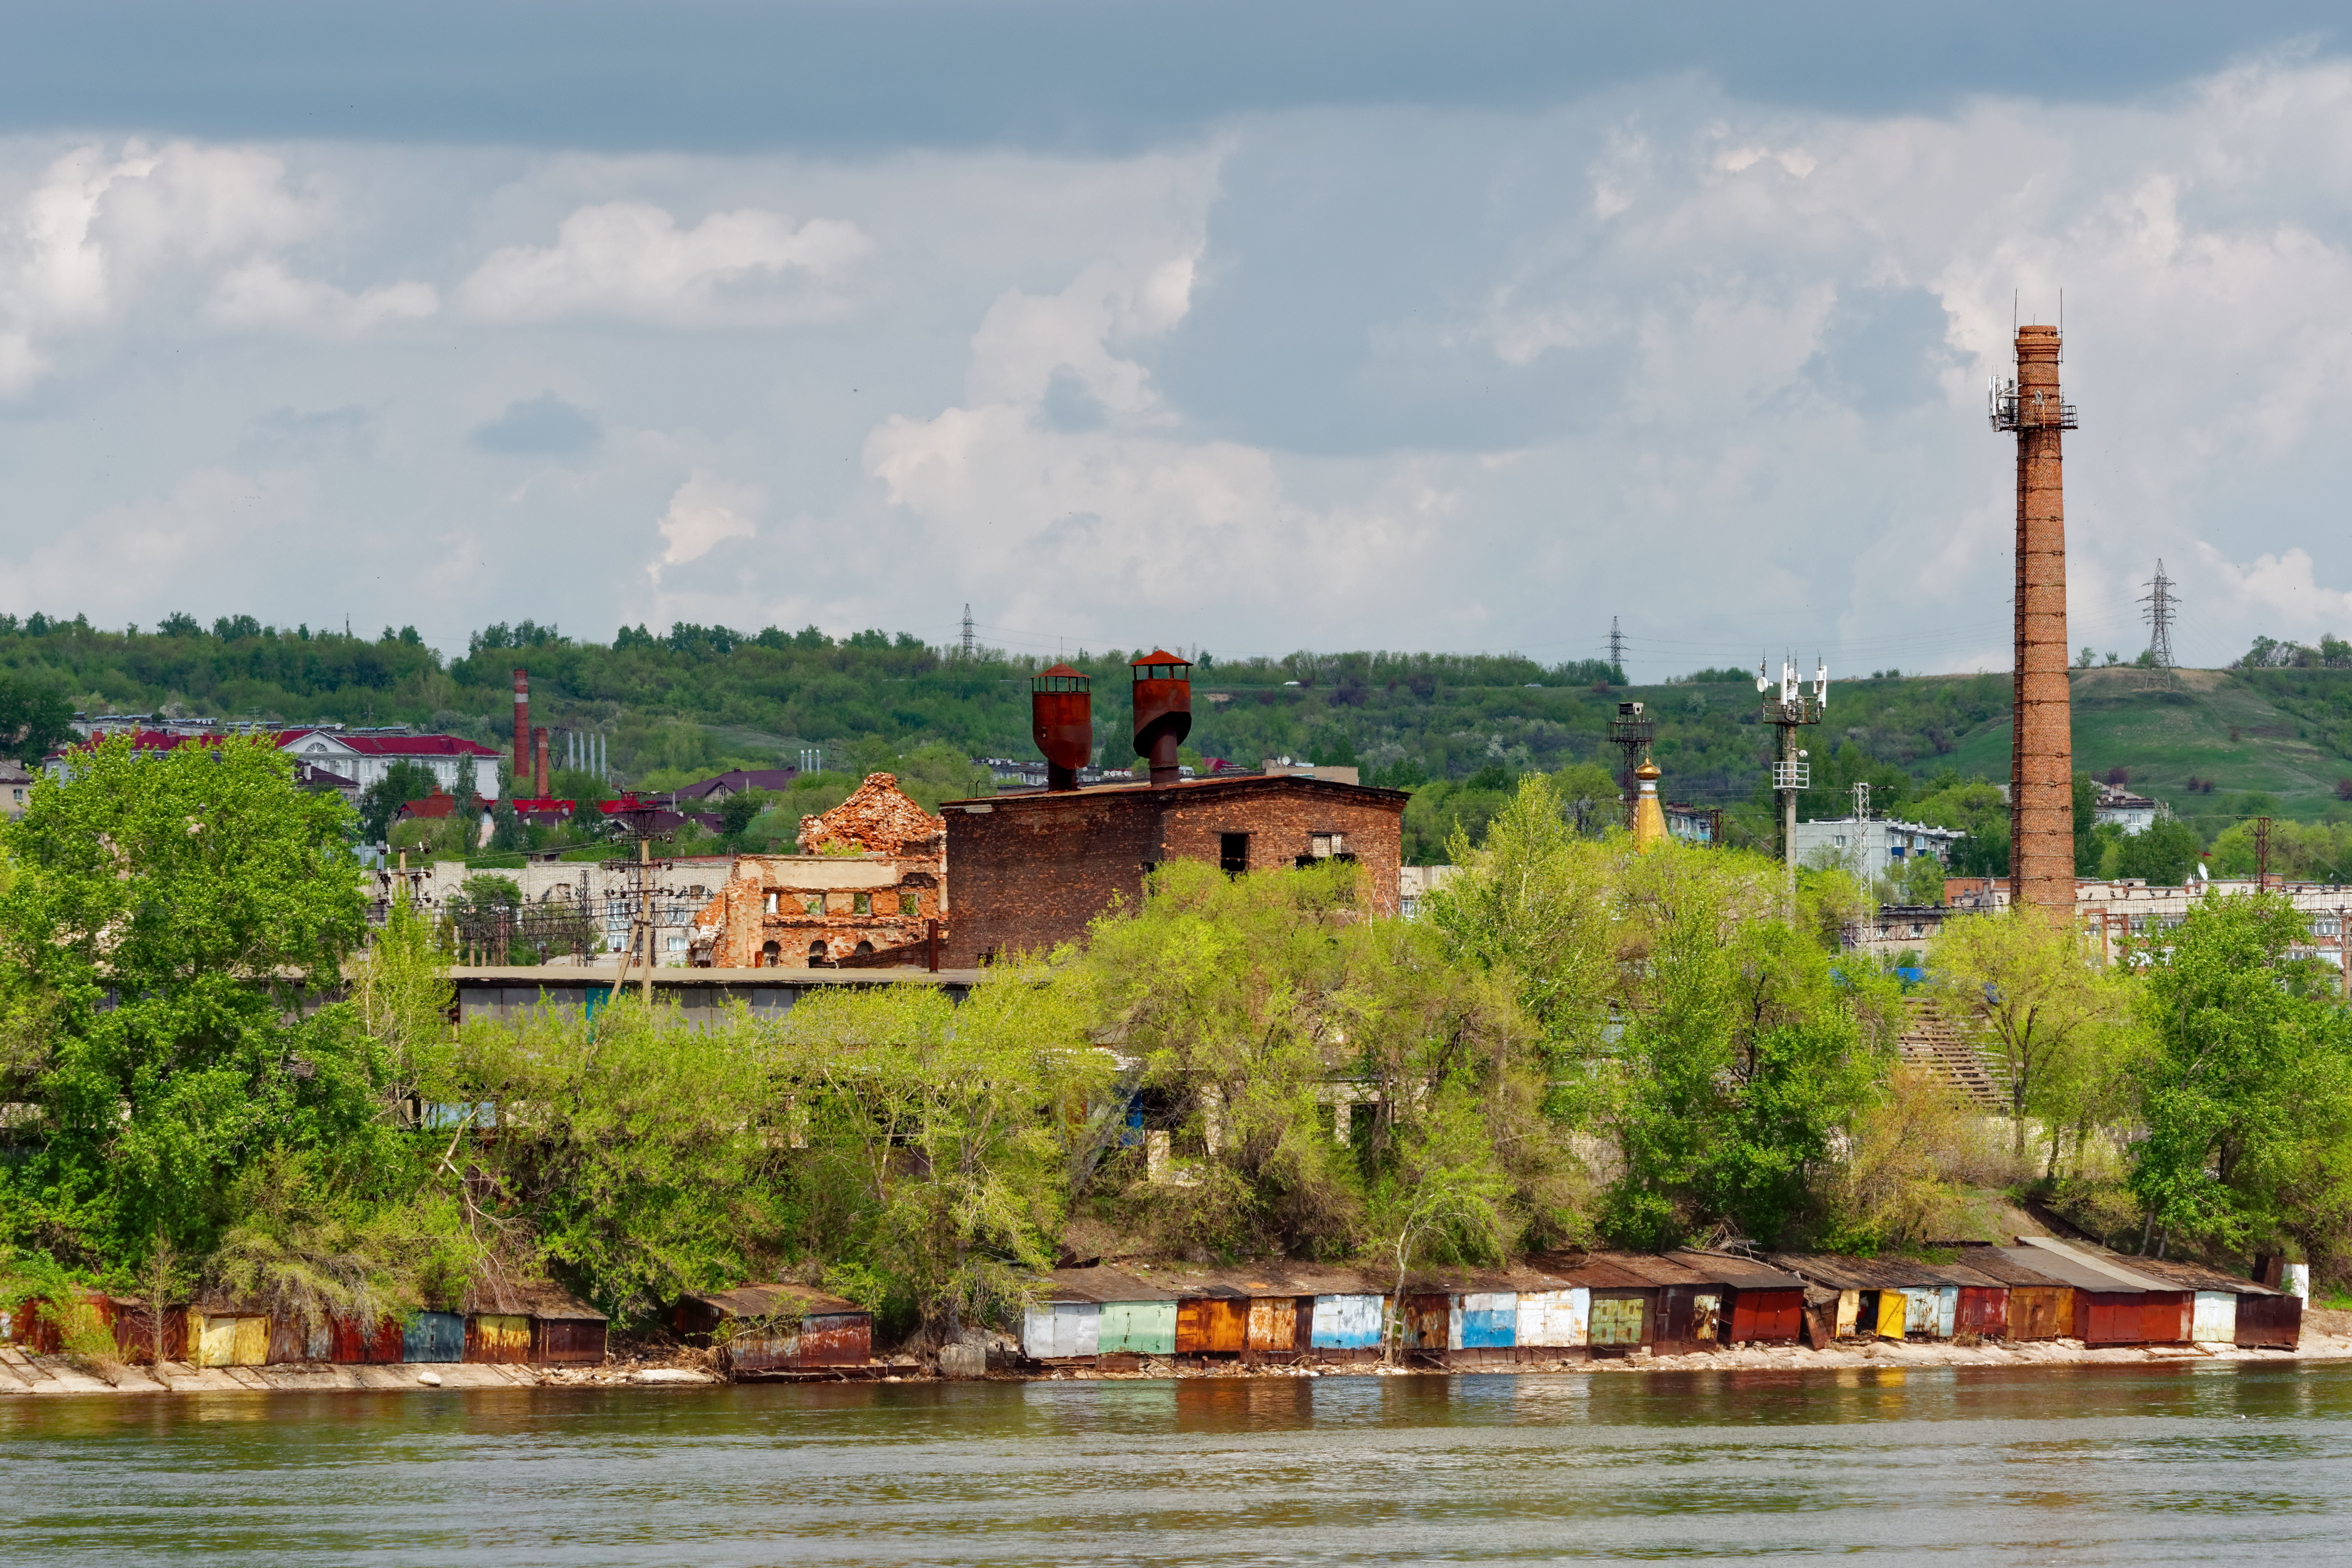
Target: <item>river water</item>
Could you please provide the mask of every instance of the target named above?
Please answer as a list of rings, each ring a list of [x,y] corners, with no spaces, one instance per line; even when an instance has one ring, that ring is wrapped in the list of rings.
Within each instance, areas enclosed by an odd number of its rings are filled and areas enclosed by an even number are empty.
[[[1092,1563],[1527,1563],[1729,1557],[1990,1563],[2319,1563],[2352,1555],[2352,1364],[2182,1366],[1009,1384],[20,1398],[0,1402],[0,1563],[529,1564]]]

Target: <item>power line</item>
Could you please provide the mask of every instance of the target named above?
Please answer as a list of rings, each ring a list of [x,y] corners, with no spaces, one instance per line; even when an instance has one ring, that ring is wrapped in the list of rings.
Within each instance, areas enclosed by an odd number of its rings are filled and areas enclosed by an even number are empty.
[[[2171,632],[2179,601],[2159,557],[2148,594],[2137,602],[2147,606],[2145,616],[2151,628],[2148,650],[2152,665],[2160,669],[2170,670],[2175,665]]]

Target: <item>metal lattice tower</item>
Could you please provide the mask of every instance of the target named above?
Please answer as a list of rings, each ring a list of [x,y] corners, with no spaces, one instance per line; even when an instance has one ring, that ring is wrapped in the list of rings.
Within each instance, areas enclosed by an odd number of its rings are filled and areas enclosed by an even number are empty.
[[[974,657],[975,649],[974,625],[971,606],[967,602],[961,621],[961,656],[968,660]]]
[[[1609,639],[1610,664],[1612,669],[1622,675],[1623,668],[1623,640],[1617,617],[1612,616]]]
[[[1788,907],[1792,918],[1795,908],[1797,859],[1795,832],[1798,795],[1811,785],[1807,752],[1796,745],[1799,728],[1822,722],[1829,683],[1824,662],[1818,659],[1810,694],[1803,691],[1793,657],[1785,660],[1777,687],[1769,676],[1765,661],[1760,658],[1756,680],[1761,701],[1761,721],[1780,730],[1777,757],[1773,764],[1773,784],[1780,808],[1782,852],[1786,868]]]
[[[1618,716],[1607,722],[1607,741],[1623,752],[1620,780],[1629,826],[1632,820],[1639,790],[1634,772],[1654,741],[1656,733],[1656,721],[1644,716],[1643,702],[1627,701],[1618,704]]]
[[[2150,626],[2150,639],[2147,651],[2156,668],[2168,671],[2176,667],[2170,635],[2179,602],[2174,591],[2174,584],[2165,573],[2160,557],[2148,593],[2137,602],[2146,606],[2145,616]]]

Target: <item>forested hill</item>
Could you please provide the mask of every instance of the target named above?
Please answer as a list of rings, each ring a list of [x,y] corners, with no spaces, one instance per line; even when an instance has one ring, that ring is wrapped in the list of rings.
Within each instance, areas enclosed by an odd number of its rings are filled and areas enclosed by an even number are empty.
[[[75,621],[0,616],[0,668],[17,688],[52,692],[89,713],[173,711],[289,721],[410,722],[502,742],[509,720],[511,668],[528,667],[537,722],[605,733],[614,765],[631,779],[661,778],[732,763],[769,765],[820,744],[837,761],[940,743],[970,754],[1030,755],[1025,680],[1042,661],[986,651],[972,658],[877,629],[837,640],[814,629],[741,635],[720,627],[626,628],[609,644],[576,639],[529,622],[486,628],[463,658],[446,661],[406,630],[371,639],[226,617],[207,629],[183,616],[152,632],[106,631]],[[1251,763],[1271,755],[1360,764],[1380,783],[1496,789],[1517,773],[1612,759],[1603,731],[1621,700],[1641,700],[1660,728],[1655,750],[1671,799],[1727,806],[1756,802],[1770,741],[1748,677],[1712,670],[1678,684],[1625,688],[1605,664],[1541,665],[1523,658],[1402,653],[1297,654],[1277,660],[1223,661],[1209,651],[1198,660],[1192,753]],[[2254,810],[2313,818],[2338,810],[2337,781],[2352,775],[2352,672],[2322,668],[2185,673],[2162,689],[2129,668],[2076,672],[2076,763],[2094,773],[2123,768],[2134,788],[2169,801],[2182,815],[2231,818]],[[2006,674],[1863,679],[1833,684],[1828,722],[1807,735],[1816,781],[1804,815],[1837,815],[1855,777],[1869,777],[1893,805],[1939,776],[2006,777],[2010,683]],[[1096,678],[1096,719],[1108,765],[1127,763],[1127,649],[1071,656]]]

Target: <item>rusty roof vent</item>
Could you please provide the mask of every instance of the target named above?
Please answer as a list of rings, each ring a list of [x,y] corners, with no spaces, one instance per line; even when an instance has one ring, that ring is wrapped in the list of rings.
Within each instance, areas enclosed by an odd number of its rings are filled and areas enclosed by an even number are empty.
[[[1191,729],[1190,662],[1163,650],[1157,650],[1132,662],[1133,680],[1134,743],[1137,753],[1149,761],[1150,783],[1156,786],[1172,784],[1180,778],[1179,746]]]
[[[1089,676],[1060,662],[1032,679],[1033,739],[1048,763],[1048,790],[1065,791],[1076,789],[1078,771],[1091,760],[1092,747]]]

